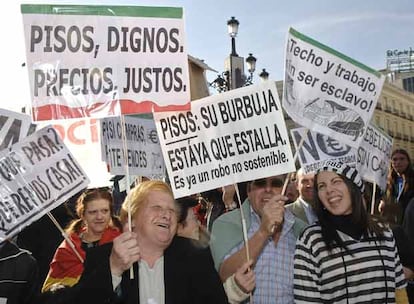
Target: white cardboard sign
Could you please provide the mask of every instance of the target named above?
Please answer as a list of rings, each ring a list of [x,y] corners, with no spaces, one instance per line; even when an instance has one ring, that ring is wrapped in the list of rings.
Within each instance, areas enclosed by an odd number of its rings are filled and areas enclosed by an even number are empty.
[[[158,113],[154,115],[169,178],[176,198],[216,188],[222,186],[295,171],[295,168],[287,131],[275,84],[269,81],[263,84],[241,88],[192,102],[192,111],[169,113]]]

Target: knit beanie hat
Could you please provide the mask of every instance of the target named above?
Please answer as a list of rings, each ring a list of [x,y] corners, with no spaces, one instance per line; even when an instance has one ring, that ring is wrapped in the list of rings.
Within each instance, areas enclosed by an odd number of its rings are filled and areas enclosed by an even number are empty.
[[[357,169],[349,166],[349,165],[343,163],[330,160],[327,160],[321,168],[317,170],[315,178],[315,180],[318,173],[325,171],[329,171],[334,172],[345,177],[354,183],[361,192],[365,191],[364,190],[364,184],[362,179]]]

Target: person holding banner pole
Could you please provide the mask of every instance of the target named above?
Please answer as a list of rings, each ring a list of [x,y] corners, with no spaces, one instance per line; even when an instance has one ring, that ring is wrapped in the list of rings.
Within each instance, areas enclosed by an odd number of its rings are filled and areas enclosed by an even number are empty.
[[[121,220],[124,225],[124,232],[111,243],[100,246],[88,251],[85,262],[85,269],[76,287],[80,291],[78,304],[102,303],[133,304],[141,303],[174,304],[208,304],[212,303],[223,304],[227,303],[227,298],[219,277],[214,268],[213,261],[209,251],[196,249],[188,238],[176,236],[177,229],[179,205],[174,199],[170,186],[164,182],[155,180],[143,182],[131,189],[121,208]],[[130,206],[132,222],[132,227],[128,227],[128,206]],[[134,278],[130,277],[129,270],[132,266],[134,270]]]
[[[293,258],[296,240],[305,225],[283,206],[288,198],[280,194],[284,183],[283,176],[275,176],[252,181],[247,184],[247,198],[241,206],[246,217],[246,224],[248,240],[249,255],[253,263],[252,267],[256,275],[256,287],[252,294],[252,302],[257,303],[293,303]],[[222,281],[225,281],[236,272],[239,267],[246,261],[246,247],[243,241],[243,236],[240,210],[235,210],[224,214],[214,222],[211,237],[210,245],[214,260]]]
[[[388,227],[377,219],[372,218],[366,208],[363,196],[364,184],[358,171],[345,164],[328,160],[322,168],[318,170],[315,176],[315,208],[318,218],[318,222],[305,228],[296,245],[294,265],[294,289],[295,303],[325,302],[334,303],[408,303],[404,274],[393,235]]]
[[[96,188],[87,190],[78,197],[76,210],[79,218],[72,221],[65,230],[70,240],[64,240],[57,249],[50,265],[50,269],[46,279],[43,285],[42,292],[48,291],[52,289],[60,288],[61,286],[68,287],[75,285],[81,276],[83,269],[83,263],[88,249],[110,242],[121,233],[122,226],[121,226],[118,218],[114,214],[112,196],[108,190]]]
[[[180,211],[178,221],[178,226],[177,235],[191,239],[195,247],[210,252],[208,245],[209,238],[210,238],[209,234],[196,217],[194,208],[198,203],[197,199],[190,197],[185,197],[177,200],[180,205]],[[230,304],[240,303],[249,297],[249,293],[255,288],[255,273],[251,270],[252,260],[244,264],[237,270],[235,274],[228,278],[223,284],[225,290]]]

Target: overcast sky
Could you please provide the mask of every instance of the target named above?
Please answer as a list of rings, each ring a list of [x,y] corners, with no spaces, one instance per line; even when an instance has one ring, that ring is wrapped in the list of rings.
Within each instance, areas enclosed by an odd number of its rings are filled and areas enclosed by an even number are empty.
[[[292,27],[306,35],[343,53],[375,69],[383,69],[386,64],[386,51],[390,49],[405,49],[414,48],[414,0],[349,0],[345,1],[323,0],[302,1],[296,0],[284,1],[266,0],[256,1],[234,0],[213,0],[207,1],[193,0],[114,1],[100,0],[96,1],[44,1],[43,3],[76,4],[92,4],[164,6],[179,6],[184,8],[188,53],[203,60],[214,69],[222,71],[225,57],[229,55],[231,47],[230,39],[227,33],[227,21],[233,15],[240,21],[239,34],[236,41],[237,52],[241,56],[247,57],[250,52],[257,58],[257,74],[264,67],[270,74],[271,79],[278,80],[282,79],[284,50],[288,28]],[[22,65],[25,60],[25,50],[20,3],[42,3],[39,1],[8,1],[2,3],[1,36],[1,63],[2,71],[0,75],[2,98],[1,107],[18,110],[24,105],[30,103],[30,98],[27,71]],[[209,72],[207,77],[211,80],[215,78],[215,73]]]

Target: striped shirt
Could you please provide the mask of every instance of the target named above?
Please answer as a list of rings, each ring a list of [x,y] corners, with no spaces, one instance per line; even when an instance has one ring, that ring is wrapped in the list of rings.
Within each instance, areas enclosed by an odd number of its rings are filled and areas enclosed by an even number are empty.
[[[395,289],[404,288],[406,285],[403,271],[391,230],[385,230],[385,240],[379,241],[372,235],[366,238],[362,236],[360,240],[356,240],[340,231],[337,232],[348,248],[350,253],[334,245],[332,251],[328,251],[321,235],[321,228],[317,223],[306,228],[298,240],[296,245],[294,265],[294,293],[295,303],[395,303]]]
[[[295,216],[289,211],[285,209],[284,217],[284,221],[280,238],[275,246],[273,240],[269,238],[255,265],[254,269],[256,277],[256,287],[253,293],[253,304],[285,304],[294,303],[293,298],[293,259],[295,250],[296,238],[293,229],[295,221]],[[259,229],[261,221],[258,215],[251,209],[251,225],[248,231],[248,238],[251,238],[254,233]],[[225,258],[226,259],[243,247],[243,242],[231,250]],[[249,303],[248,299],[241,303]]]

